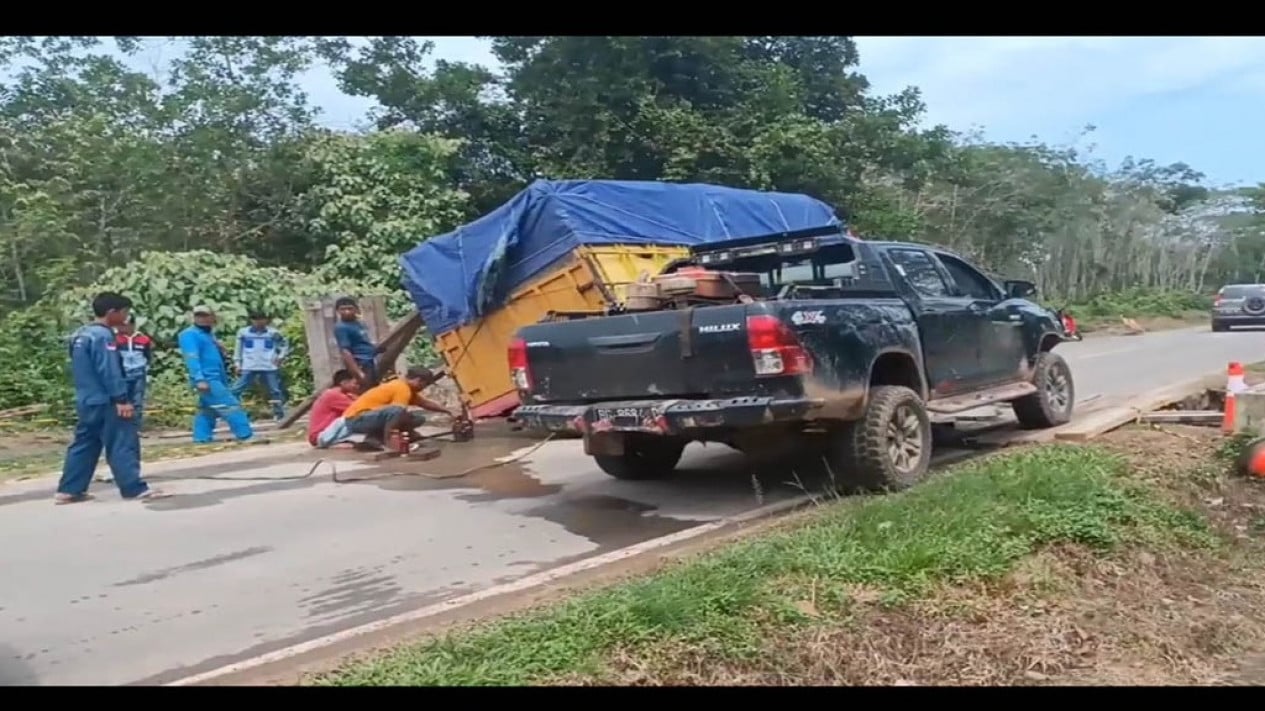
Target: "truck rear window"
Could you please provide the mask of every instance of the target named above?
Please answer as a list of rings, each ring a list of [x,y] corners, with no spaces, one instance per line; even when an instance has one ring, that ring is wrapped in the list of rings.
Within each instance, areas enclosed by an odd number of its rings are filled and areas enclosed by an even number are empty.
[[[1251,294],[1260,294],[1265,293],[1265,286],[1255,285],[1238,285],[1222,287],[1221,294],[1224,298],[1231,299],[1237,299],[1244,298]]]
[[[781,267],[780,273],[773,271],[761,273],[761,281],[765,288],[790,284],[812,285],[823,281],[828,283],[834,279],[844,276],[843,264],[835,263],[821,265],[818,273],[814,275],[814,265],[811,260],[806,260],[793,264],[786,264]]]
[[[786,256],[780,256],[773,259],[752,260],[747,264],[739,266],[735,264],[735,270],[760,273],[762,285],[768,290],[790,284],[809,286],[831,286],[834,279],[846,276],[845,265],[851,264],[856,258],[855,253],[850,245],[842,244],[826,247],[815,253],[798,259]]]

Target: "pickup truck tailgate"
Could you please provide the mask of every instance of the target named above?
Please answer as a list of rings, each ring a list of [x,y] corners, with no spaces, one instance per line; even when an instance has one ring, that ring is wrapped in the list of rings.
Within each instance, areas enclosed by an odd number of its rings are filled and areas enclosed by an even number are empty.
[[[754,370],[745,332],[746,306],[739,305],[698,309],[662,311],[532,325],[518,332],[526,342],[534,395],[542,401],[597,401],[671,396],[700,397],[750,390]]]

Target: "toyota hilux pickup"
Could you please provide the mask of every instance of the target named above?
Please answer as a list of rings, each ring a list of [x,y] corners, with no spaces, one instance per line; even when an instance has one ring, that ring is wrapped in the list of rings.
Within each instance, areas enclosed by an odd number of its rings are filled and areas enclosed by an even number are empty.
[[[729,302],[677,299],[657,309],[549,314],[542,322],[519,329],[508,350],[509,366],[522,403],[515,416],[529,428],[583,436],[585,451],[609,476],[633,480],[663,477],[674,471],[688,442],[721,442],[752,456],[785,463],[806,456],[826,464],[838,488],[854,491],[900,490],[919,482],[930,469],[933,413],[947,417],[988,405],[1009,403],[1023,428],[1050,428],[1070,421],[1075,396],[1071,368],[1053,349],[1067,338],[1055,313],[1031,301],[1037,289],[1030,281],[996,282],[960,256],[930,245],[859,240],[835,228],[707,244],[664,271],[713,270],[750,280],[754,286]]]

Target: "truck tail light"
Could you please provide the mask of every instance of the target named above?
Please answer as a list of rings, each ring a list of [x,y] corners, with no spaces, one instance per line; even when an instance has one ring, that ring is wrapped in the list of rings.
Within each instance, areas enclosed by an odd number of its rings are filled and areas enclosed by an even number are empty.
[[[767,314],[748,316],[747,323],[747,331],[749,346],[757,376],[798,375],[810,374],[813,369],[813,361],[791,329],[778,318]]]
[[[513,338],[508,347],[508,361],[512,379],[517,389],[521,391],[530,391],[532,387],[532,381],[528,359],[527,346],[525,340],[521,338]]]

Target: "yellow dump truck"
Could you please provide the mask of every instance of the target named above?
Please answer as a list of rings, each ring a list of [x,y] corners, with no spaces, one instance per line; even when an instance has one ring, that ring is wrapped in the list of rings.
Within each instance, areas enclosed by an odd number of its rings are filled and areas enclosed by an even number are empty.
[[[657,275],[670,261],[687,256],[689,246],[715,241],[768,235],[838,224],[833,208],[808,196],[744,190],[708,185],[629,181],[542,181],[537,181],[496,210],[452,232],[427,240],[400,257],[405,286],[474,417],[506,415],[518,405],[517,391],[510,380],[506,348],[519,327],[540,321],[548,312],[593,310],[624,301],[626,286],[644,272]]]

